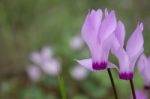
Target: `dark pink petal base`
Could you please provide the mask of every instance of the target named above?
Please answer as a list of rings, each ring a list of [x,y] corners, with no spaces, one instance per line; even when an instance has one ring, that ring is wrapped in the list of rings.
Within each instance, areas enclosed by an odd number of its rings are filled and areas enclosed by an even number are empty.
[[[133,73],[129,73],[123,72],[125,73],[120,73],[119,75],[120,79],[127,80],[132,80],[133,78]]]
[[[94,70],[102,70],[106,69],[107,65],[107,62],[103,62],[99,63],[97,62],[93,62],[92,66]]]
[[[150,86],[145,85],[144,88],[146,90],[150,90]]]

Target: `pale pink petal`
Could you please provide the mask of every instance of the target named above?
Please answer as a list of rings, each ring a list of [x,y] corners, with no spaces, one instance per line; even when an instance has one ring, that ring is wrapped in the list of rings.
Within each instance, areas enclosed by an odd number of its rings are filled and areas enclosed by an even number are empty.
[[[141,49],[136,55],[135,54],[133,58],[130,58],[130,66],[132,71],[133,71],[135,66],[136,66],[136,63],[140,55],[143,53],[144,49]]]
[[[144,75],[145,67],[148,65],[146,57],[144,54],[142,54],[139,59],[138,64],[138,68],[139,72],[143,77]]]
[[[88,45],[91,45],[92,41],[96,39],[97,39],[98,32],[97,32],[101,23],[102,15],[102,11],[100,10],[96,10],[98,11],[91,10],[93,11],[89,12],[86,18],[81,31],[82,35],[83,38]]]
[[[80,65],[88,69],[89,70],[93,71],[92,64],[92,59],[85,59],[81,60],[76,60]]]
[[[134,58],[140,51],[141,54],[141,49],[143,49],[143,46],[144,42],[142,33],[143,29],[143,24],[141,23],[142,24],[138,25],[136,29],[130,37],[127,43],[126,50],[128,54],[130,57],[130,58]]]
[[[99,31],[99,40],[100,42],[107,38],[108,37],[113,33],[115,29],[117,24],[117,20],[115,14],[114,10],[113,12],[112,10],[107,17],[105,17],[101,24]]]
[[[115,31],[115,35],[121,46],[123,47],[124,43],[125,35],[125,26],[124,25],[120,20],[117,25],[117,27]]]
[[[98,30],[101,23],[102,16],[102,12],[101,10],[97,10],[97,11],[92,10],[87,16],[82,28],[82,37],[88,46],[93,57],[97,59],[100,59],[98,58],[99,56],[97,54],[100,49],[100,45],[99,44],[98,39],[97,35],[98,37]]]
[[[114,64],[110,62],[108,62],[108,64],[107,68],[116,68],[119,72],[119,68]]]
[[[111,40],[112,44],[111,49],[112,54],[117,54],[118,49],[122,48],[122,47],[119,42],[115,35],[113,33],[112,38],[112,42]]]
[[[107,63],[109,53],[111,48],[112,44],[113,37],[111,36],[110,36],[102,42],[101,43],[101,49],[99,50],[99,54],[101,61],[106,61]]]
[[[118,50],[113,53],[117,58],[119,62],[120,70],[120,72],[125,72],[128,73],[133,71],[130,71],[129,60],[129,58],[127,54],[123,48],[119,48]]]

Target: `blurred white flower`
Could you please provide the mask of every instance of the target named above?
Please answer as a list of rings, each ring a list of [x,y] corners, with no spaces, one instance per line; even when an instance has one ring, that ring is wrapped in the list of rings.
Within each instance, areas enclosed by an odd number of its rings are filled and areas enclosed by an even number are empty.
[[[31,52],[30,59],[34,64],[39,65],[41,64],[41,58],[40,53],[36,52],[33,52],[32,54]]]
[[[31,80],[34,81],[38,81],[40,78],[42,73],[41,72],[40,68],[39,67],[34,65],[30,65],[27,69],[27,73]]]
[[[41,55],[42,61],[46,61],[51,59],[53,55],[52,48],[47,46],[43,48],[42,47]]]
[[[54,59],[49,61],[44,61],[41,66],[42,70],[46,73],[52,76],[56,76],[60,73],[61,69],[61,64],[58,60]]]
[[[88,73],[88,70],[85,68],[80,66],[76,66],[72,68],[70,72],[71,75],[74,79],[79,80],[83,80],[87,77]]]
[[[71,48],[77,50],[81,49],[84,43],[83,42],[83,41],[80,36],[76,36],[72,38],[70,42],[70,44]]]

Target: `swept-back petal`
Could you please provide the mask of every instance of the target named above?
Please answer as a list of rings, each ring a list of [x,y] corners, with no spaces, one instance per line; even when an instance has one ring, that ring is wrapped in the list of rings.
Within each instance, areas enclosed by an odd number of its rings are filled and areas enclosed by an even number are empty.
[[[108,62],[108,64],[107,68],[116,68],[119,72],[119,68],[114,64],[110,62]]]
[[[102,41],[111,35],[114,31],[116,27],[117,21],[115,14],[115,12],[113,11],[111,11],[108,16],[106,16],[102,22],[100,27],[99,30],[99,36],[98,34],[99,38],[100,43]]]
[[[82,35],[83,38],[88,45],[92,45],[91,44],[93,40],[97,40],[97,38],[98,32],[97,32],[99,27],[101,23],[102,15],[102,11],[100,10],[96,10],[98,11],[91,10],[93,11],[89,12],[86,18],[81,31]]]
[[[129,62],[129,58],[127,54],[124,49],[120,47],[118,50],[113,53],[117,58],[119,61],[120,72],[124,72],[128,73],[131,72],[130,69]]]
[[[131,59],[135,57],[138,53],[141,53],[141,49],[143,49],[143,46],[144,42],[142,33],[143,29],[143,25],[141,22],[141,24],[137,26],[137,27],[133,33],[130,37],[127,43],[126,50]]]
[[[96,58],[99,56],[97,54],[100,49],[100,46],[98,40],[98,31],[101,23],[102,15],[102,11],[100,9],[96,11],[92,10],[91,13],[90,11],[86,18],[81,31],[82,37],[88,46],[93,57]]]
[[[124,25],[120,20],[117,24],[116,30],[115,31],[115,35],[121,46],[123,47],[124,43],[125,35],[126,31],[125,33],[125,26]]]
[[[92,64],[92,59],[90,57],[89,59],[77,60],[76,61],[81,65],[89,70],[93,71]]]

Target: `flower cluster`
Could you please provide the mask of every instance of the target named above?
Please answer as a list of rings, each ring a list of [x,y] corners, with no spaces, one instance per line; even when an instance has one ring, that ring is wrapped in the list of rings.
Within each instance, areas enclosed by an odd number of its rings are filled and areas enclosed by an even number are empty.
[[[27,68],[27,73],[31,79],[31,80],[35,81],[39,80],[42,74],[43,73],[47,74],[51,76],[57,76],[61,71],[61,64],[60,60],[57,59],[53,57],[53,55],[52,48],[48,47],[44,47],[44,49],[43,47],[40,53],[38,52],[34,52],[30,55],[30,59],[32,63],[32,65],[29,65]]]
[[[124,41],[126,33],[125,31],[125,27],[122,21],[118,20],[117,19],[114,11],[112,11],[108,12],[106,8],[104,12],[100,9],[97,10],[93,10],[89,12],[86,18],[82,28],[81,33],[83,39],[89,48],[89,49],[91,53],[91,58],[88,59],[78,60],[77,59],[78,63],[92,71],[98,71],[103,70],[109,68],[115,68],[119,71],[119,75],[121,79],[126,80],[132,80],[133,78],[134,68],[135,64],[137,61],[138,57],[142,54],[144,50],[143,46],[144,42],[142,33],[143,31],[143,23],[138,23],[137,27],[136,28],[129,38],[127,42],[125,49],[124,46]],[[111,51],[114,56],[116,56],[119,62],[119,66],[117,66],[109,61],[108,59],[110,51]]]

